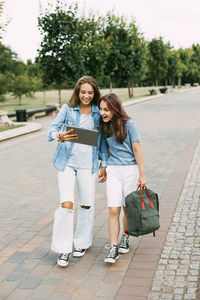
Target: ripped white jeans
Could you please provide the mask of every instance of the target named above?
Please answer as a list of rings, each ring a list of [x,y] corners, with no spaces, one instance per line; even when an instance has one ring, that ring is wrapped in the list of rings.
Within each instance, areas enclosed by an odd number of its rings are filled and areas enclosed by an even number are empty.
[[[71,253],[74,245],[75,248],[88,249],[92,244],[94,215],[95,184],[96,178],[96,174],[92,174],[90,169],[78,169],[67,166],[63,172],[58,171],[58,184],[61,204],[59,208],[55,211],[54,220],[51,248],[52,251],[60,253]],[[78,202],[78,213],[76,230],[73,235],[74,204],[74,193],[75,179],[77,180]],[[62,203],[68,201],[73,202],[73,210],[67,209],[62,207]],[[80,207],[82,206],[89,206],[88,209]]]

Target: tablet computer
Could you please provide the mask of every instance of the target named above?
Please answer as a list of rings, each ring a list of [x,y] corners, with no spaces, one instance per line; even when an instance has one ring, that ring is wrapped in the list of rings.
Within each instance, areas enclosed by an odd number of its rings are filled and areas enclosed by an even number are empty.
[[[71,126],[67,125],[67,131],[71,129],[74,129],[72,133],[74,134],[78,134],[78,139],[77,139],[72,142],[79,143],[93,146],[97,146],[98,135],[98,131],[96,130],[90,130],[82,128]]]

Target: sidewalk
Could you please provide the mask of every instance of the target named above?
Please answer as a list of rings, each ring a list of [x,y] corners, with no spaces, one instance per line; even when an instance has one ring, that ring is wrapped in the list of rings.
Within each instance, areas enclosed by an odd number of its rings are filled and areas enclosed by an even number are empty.
[[[199,277],[199,223],[200,165],[199,146],[198,142],[200,138],[199,125],[199,96],[196,91],[174,95],[167,95],[163,98],[127,107],[128,113],[139,121],[144,143],[144,153],[147,164],[148,182],[160,193],[160,213],[161,227],[154,238],[150,235],[138,238],[130,238],[131,251],[125,255],[121,255],[115,265],[104,265],[103,259],[108,251],[103,247],[108,241],[107,223],[108,215],[106,205],[105,184],[97,184],[94,235],[93,245],[81,259],[72,258],[68,267],[63,269],[55,265],[57,255],[49,250],[52,230],[53,214],[58,204],[57,178],[56,173],[50,163],[55,144],[46,142],[45,131],[52,118],[41,119],[43,129],[33,134],[23,136],[0,143],[1,187],[0,200],[0,299],[18,300],[25,299],[88,299],[115,300],[194,299],[198,299],[197,288]],[[192,117],[188,122],[185,114]],[[171,110],[171,101],[176,109]],[[155,142],[159,136],[159,145]],[[189,96],[191,102],[186,102]],[[170,123],[166,123],[170,118]]]

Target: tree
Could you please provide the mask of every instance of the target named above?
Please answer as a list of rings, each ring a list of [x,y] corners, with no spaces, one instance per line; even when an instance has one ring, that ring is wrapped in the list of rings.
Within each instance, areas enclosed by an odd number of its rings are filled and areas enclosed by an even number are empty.
[[[8,81],[6,76],[0,73],[0,102],[4,102],[5,101],[5,97],[4,95],[8,92],[9,86]]]
[[[111,13],[108,13],[105,20],[105,37],[110,48],[108,54],[106,61],[105,72],[110,79],[110,91],[112,88],[112,83],[114,82],[118,84],[118,86],[128,86],[129,97],[133,96],[133,87],[134,81],[139,80],[142,76],[142,69],[144,66],[145,44],[142,35],[138,32],[138,28],[133,20],[129,23],[127,21],[124,17],[118,17]]]
[[[167,55],[168,65],[167,74],[167,78],[172,86],[175,87],[175,79],[178,75],[178,61],[179,59],[177,51],[173,49],[173,48],[168,42],[167,47]]]
[[[109,13],[108,12],[104,21],[104,34],[105,38],[108,42],[109,48],[108,54],[106,58],[105,71],[105,75],[107,75],[109,79],[110,83],[110,91],[112,91],[112,88],[113,82],[117,77],[118,70],[119,70],[122,64],[122,62],[125,62],[125,56],[123,52],[121,51],[126,47],[123,43],[126,36],[125,25],[124,19],[122,16],[121,18],[116,16],[110,12]]]
[[[24,74],[25,70],[25,64],[21,61],[18,58],[17,54],[10,49],[10,48],[5,46],[0,42],[0,91],[0,95],[1,101],[5,100],[4,94],[5,94],[10,91],[11,91],[11,83],[13,79],[13,77],[22,74]]]
[[[162,80],[166,79],[167,73],[168,64],[167,59],[167,49],[161,37],[158,39],[154,38],[149,42],[148,47],[148,57],[147,61],[148,65],[148,75],[152,80],[155,84],[157,87],[159,81],[164,81]]]
[[[36,77],[29,77],[25,75],[18,75],[20,76],[15,76],[12,81],[12,93],[15,98],[19,99],[19,105],[21,105],[22,96],[24,95],[28,97],[33,98],[34,96],[34,92],[40,89],[41,85],[42,85],[41,80]]]
[[[103,29],[104,25],[104,18],[99,17],[96,19],[94,15],[91,15],[89,18],[83,17],[79,19],[78,27],[79,41],[79,49],[80,57],[79,61],[81,74],[85,73],[98,79],[99,83],[103,84],[105,80],[105,76],[104,71],[107,58],[109,51],[109,45],[104,37],[104,33]]]
[[[199,44],[195,45],[193,43],[192,47],[192,51],[191,64],[191,73],[190,71],[192,81],[193,83],[197,82],[200,83],[200,46]]]
[[[133,91],[134,83],[136,82],[138,83],[144,79],[146,75],[146,43],[142,35],[138,32],[138,28],[133,20],[128,26],[128,36],[127,51],[126,55],[128,64],[127,63],[126,70],[128,85],[128,89],[129,97],[130,97],[134,96]]]
[[[4,20],[3,21],[2,15],[3,17],[3,12],[5,1],[1,0],[3,1],[0,1],[0,41],[2,38],[3,32],[5,32],[7,25],[8,27],[9,22],[8,18]]]
[[[80,59],[80,48],[79,41],[78,28],[77,5],[65,7],[57,0],[57,5],[54,13],[48,10],[43,14],[41,14],[38,20],[38,25],[43,39],[39,50],[39,61],[42,70],[44,83],[48,85],[54,83],[59,92],[59,103],[61,107],[61,89],[64,85],[66,81],[76,81],[79,75],[80,71],[79,63]]]

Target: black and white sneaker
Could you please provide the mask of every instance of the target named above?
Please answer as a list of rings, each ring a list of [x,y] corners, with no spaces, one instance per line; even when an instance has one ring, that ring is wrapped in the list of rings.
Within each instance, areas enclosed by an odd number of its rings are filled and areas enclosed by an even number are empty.
[[[104,260],[105,263],[115,263],[118,258],[119,258],[118,251],[118,245],[111,245],[109,254],[107,256]]]
[[[119,246],[119,250],[118,248],[119,253],[120,253],[124,254],[129,252],[129,237],[130,236],[126,235],[123,234],[120,241]]]
[[[75,248],[74,248],[73,252],[73,256],[76,257],[80,257],[84,256],[85,253],[87,249]]]
[[[65,267],[69,264],[69,260],[71,253],[65,253],[61,254],[59,258],[57,260],[57,264],[60,266]]]

